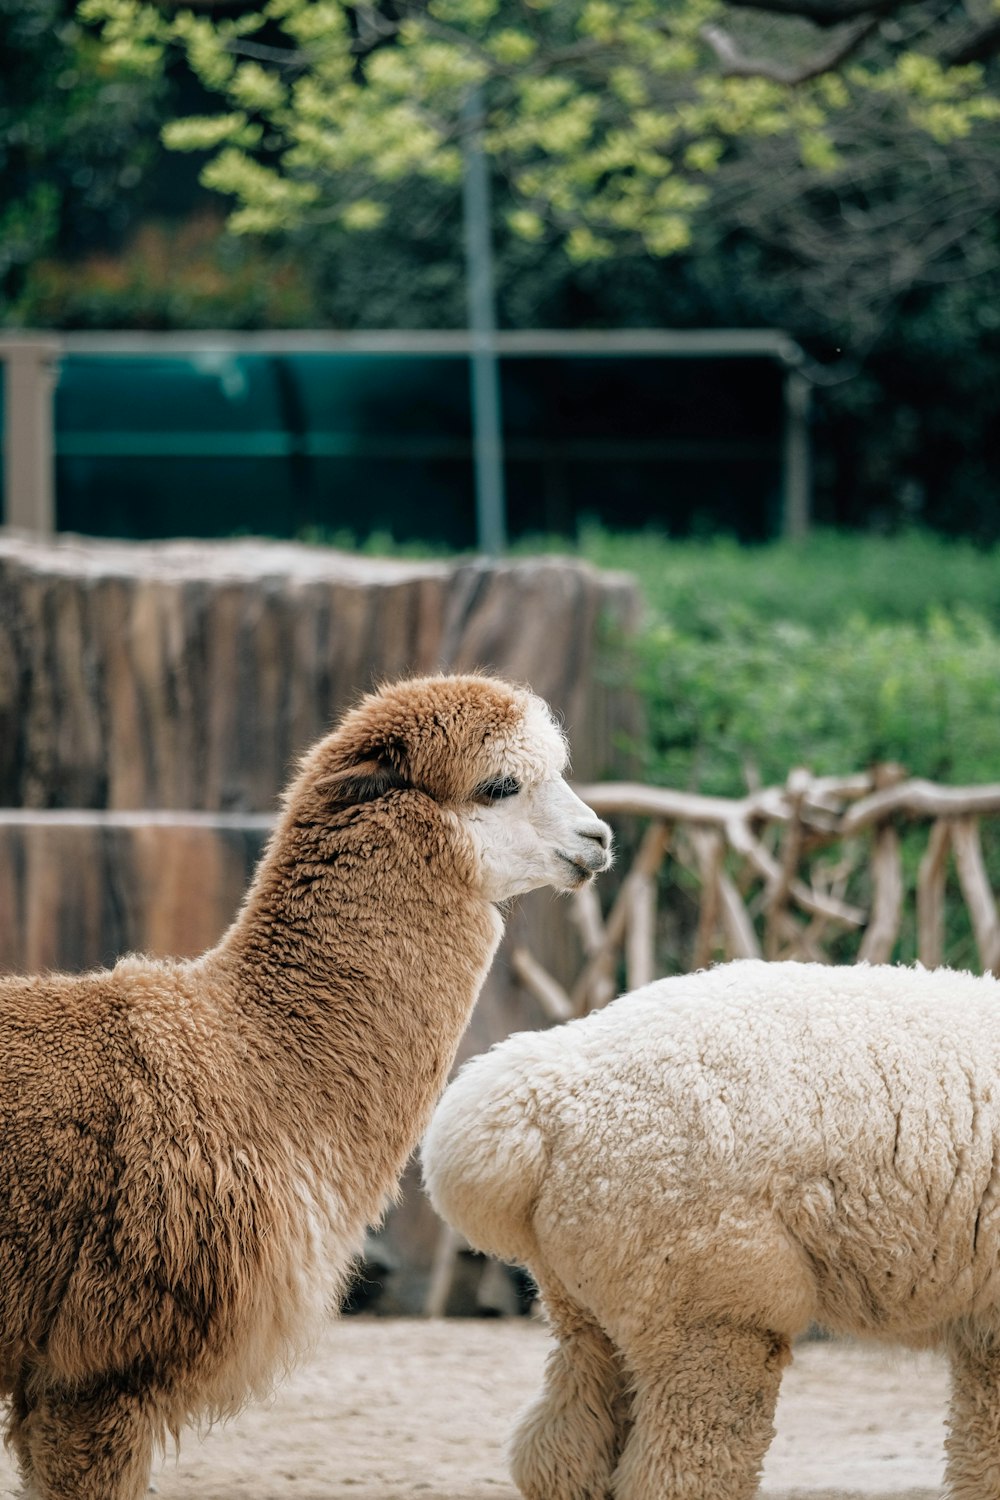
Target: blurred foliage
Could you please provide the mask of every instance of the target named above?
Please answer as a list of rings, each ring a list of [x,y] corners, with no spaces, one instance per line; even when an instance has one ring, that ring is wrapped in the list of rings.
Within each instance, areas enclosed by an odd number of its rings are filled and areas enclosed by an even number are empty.
[[[477,82],[487,103],[487,145],[493,154],[498,318],[503,327],[784,327],[815,357],[816,516],[825,523],[889,530],[916,522],[993,543],[1000,538],[1000,435],[991,395],[1000,385],[1000,131],[996,51],[1000,37],[991,0],[942,9],[925,0],[849,4],[850,20],[831,26],[840,0],[777,0],[752,8],[733,0],[684,0],[669,9],[645,0],[610,7],[601,0],[385,0],[375,5],[266,0],[216,16],[122,0],[86,0],[82,13],[101,23],[110,59],[155,74],[183,54],[205,90],[171,106],[170,142],[193,150],[212,187],[236,198],[235,223],[294,253],[317,327],[459,327],[466,321],[459,193],[462,99]],[[199,321],[198,298],[174,297],[162,320]],[[37,301],[48,322],[75,319],[72,298]],[[133,321],[128,299],[105,305],[109,322]]]
[[[203,215],[176,224],[144,221],[117,254],[99,250],[71,262],[54,258],[40,260],[29,271],[18,305],[19,316],[29,325],[100,329],[124,325],[144,329],[195,327],[254,329],[312,326],[316,305],[295,258],[266,251],[253,242],[226,235],[217,216]]]
[[[894,538],[818,531],[805,541],[742,546],[730,539],[676,540],[657,532],[618,533],[590,524],[575,538],[530,536],[509,549],[511,557],[573,556],[602,569],[626,571],[637,579],[644,605],[640,629],[628,649],[630,669],[644,705],[645,735],[642,744],[624,747],[652,782],[708,794],[740,797],[751,784],[783,783],[791,767],[803,764],[817,774],[842,775],[886,761],[898,762],[911,774],[956,784],[1000,781],[1000,552],[914,530]],[[352,533],[312,531],[302,539],[371,555],[441,556],[441,551],[396,542],[384,532],[359,542]]]
[[[4,184],[0,208],[0,318],[24,322],[15,309],[29,268],[40,257],[123,233],[135,204],[135,191],[155,146],[156,107],[164,91],[160,78],[135,67],[127,58],[112,59],[94,34],[74,19],[73,6],[63,0],[0,0],[0,54],[3,58],[3,87],[0,91],[0,179]]]
[[[625,569],[638,576],[647,610],[634,650],[635,680],[646,710],[644,744],[630,747],[649,779],[667,785],[719,795],[741,796],[750,782],[782,783],[791,767],[804,764],[817,774],[845,774],[884,761],[899,761],[910,773],[953,783],[1000,781],[1000,555],[916,532],[896,539],[819,533],[805,544],[777,543],[747,549],[729,541],[673,541],[651,532],[627,537],[591,527],[582,532],[575,552],[598,566]],[[557,539],[537,539],[524,550],[567,550]]]
[[[898,762],[910,773],[956,786],[1000,781],[1000,554],[914,532],[891,539],[818,533],[802,546],[785,543],[742,549],[730,541],[676,542],[655,535],[623,536],[586,528],[576,552],[600,567],[626,568],[639,577],[646,603],[645,620],[628,654],[646,718],[643,741],[626,747],[644,780],[705,793],[740,797],[750,785],[783,784],[791,768],[804,765],[817,774],[844,775],[886,761]],[[659,958],[665,973],[685,962],[695,916],[685,875],[668,865]],[[926,846],[925,824],[900,822],[906,903],[895,960],[916,958],[915,893],[918,866]],[[945,901],[945,961],[961,968],[979,965],[969,917],[952,875]],[[865,907],[871,899],[867,833],[859,836],[855,870],[843,894]],[[992,889],[1000,889],[1000,821],[983,819],[981,840]],[[847,930],[832,936],[831,957],[848,963],[857,956],[859,934]],[[845,852],[834,846],[822,861],[832,867]]]
[[[135,0],[82,0],[81,15],[102,23],[109,56],[152,71],[163,48],[179,45],[205,87],[224,101],[226,109],[170,123],[165,140],[176,149],[210,151],[205,183],[236,198],[233,226],[259,234],[315,217],[363,231],[385,220],[384,189],[414,176],[453,186],[461,177],[463,136],[475,129],[502,169],[510,191],[508,219],[515,232],[534,242],[556,227],[572,259],[583,261],[611,255],[630,239],[658,257],[689,245],[693,218],[712,196],[716,177],[739,142],[788,142],[791,162],[820,179],[854,169],[859,114],[891,136],[916,133],[941,147],[966,140],[1000,118],[1000,108],[978,59],[960,64],[962,29],[947,12],[921,7],[920,23],[880,27],[877,19],[902,5],[852,6],[854,25],[821,46],[808,0],[764,21],[719,0],[677,0],[668,9],[652,0],[427,0],[423,3],[343,4],[333,0],[271,0],[241,15],[212,18],[188,10],[170,11]]]
[[[686,620],[663,619],[649,625],[637,647],[638,683],[648,710],[647,775],[668,785],[737,796],[751,778],[779,784],[793,765],[805,765],[818,774],[841,774],[885,761],[899,761],[913,774],[957,784],[1000,779],[1000,635],[972,610],[930,614],[925,622],[873,623],[856,613],[822,629],[768,617],[737,605],[718,609],[709,627],[703,614],[701,633],[691,633]]]
[[[376,530],[360,538],[352,530],[345,528],[333,529],[311,525],[303,528],[295,535],[297,540],[307,545],[333,548],[367,557],[387,557],[426,560],[440,559],[444,556],[454,558],[464,554],[445,552],[431,544],[412,540],[398,543],[389,531]]]
[[[975,611],[961,606],[948,613],[930,606],[924,619],[875,623],[858,612],[813,625],[768,616],[767,611],[735,605],[702,610],[694,634],[682,612],[651,620],[635,645],[635,680],[646,711],[646,736],[637,750],[643,777],[655,783],[738,797],[751,785],[781,785],[795,765],[819,774],[843,775],[884,762],[898,762],[911,774],[954,786],[1000,781],[1000,632]],[[915,893],[919,863],[927,844],[926,824],[900,820],[907,915],[893,957],[906,962],[916,958]],[[945,900],[945,962],[962,967],[978,966],[968,913],[952,877]],[[859,836],[858,864],[843,894],[866,908],[871,900],[867,833]],[[1000,824],[987,818],[981,826],[987,873],[994,890],[1000,889]],[[830,954],[839,963],[856,959],[860,934],[845,929],[832,944]],[[831,867],[840,858],[835,847],[823,859]]]
[[[889,538],[817,530],[804,543],[782,541],[746,548],[725,537],[704,541],[672,540],[653,530],[628,535],[584,524],[572,550],[597,566],[628,571],[638,578],[652,620],[665,620],[693,637],[711,639],[732,611],[772,626],[782,622],[822,634],[855,617],[876,625],[906,623],[922,628],[934,616],[976,613],[1000,637],[1000,551],[983,549],[968,542],[947,540],[916,529]],[[567,550],[565,539],[539,537],[516,550]]]
[[[986,34],[993,12],[985,0],[941,13],[924,0],[901,7],[894,2],[860,53],[850,53],[813,84],[791,90],[800,101],[816,91],[838,149],[832,158],[795,128],[731,132],[714,166],[708,153],[680,160],[673,135],[662,145],[668,176],[711,189],[704,207],[689,216],[690,245],[667,256],[649,255],[638,229],[617,225],[611,258],[572,259],[564,252],[579,214],[550,203],[531,228],[508,143],[505,169],[494,173],[498,317],[504,327],[785,327],[817,360],[814,433],[816,516],[824,523],[890,531],[916,523],[994,543],[1000,538],[1000,433],[993,396],[1000,383],[1000,127],[989,115],[996,92],[995,61],[987,52],[952,76],[946,59],[974,56],[967,37]],[[248,25],[225,33],[239,7],[225,7],[223,32],[176,6],[159,10],[150,42],[128,4],[88,0],[88,14],[115,14],[108,48],[73,21],[70,0],[0,0],[0,36],[8,85],[0,104],[0,137],[5,189],[0,214],[0,321],[54,327],[457,327],[466,320],[460,197],[451,172],[422,175],[422,153],[394,157],[369,115],[400,83],[372,81],[365,64],[406,51],[393,37],[403,0],[386,0],[382,9],[260,0]],[[693,71],[654,74],[641,37],[664,8],[593,6],[450,0],[441,16],[422,2],[413,10],[454,39],[494,36],[490,106],[499,112],[522,99],[538,130],[562,105],[531,114],[530,79],[568,76],[573,99],[598,91],[612,114],[597,117],[589,151],[616,111],[639,115],[626,74],[602,88],[626,56],[667,101],[691,86],[732,111],[739,97],[751,114],[781,85],[765,78],[727,79],[704,29],[723,22],[744,53],[795,68],[824,40],[847,32],[718,0],[687,0],[669,15],[678,37],[698,19]],[[233,109],[193,80],[184,57],[214,86],[237,89],[248,126],[263,130],[252,160],[310,174],[287,159],[288,139],[266,115],[279,98],[267,77],[275,71],[290,100],[331,43],[341,46],[346,15],[354,64],[345,97],[368,90],[352,137],[359,161],[321,182],[355,206],[376,191],[382,215],[341,213],[332,197],[297,219],[280,212],[274,234],[210,242],[207,215],[190,230],[166,217],[201,212],[193,173],[217,152],[154,157],[156,131],[165,117],[222,109],[227,118],[204,129],[231,133]],[[556,28],[571,29],[590,59],[583,70],[547,69]],[[519,26],[538,34],[537,62],[520,64],[510,51]],[[583,188],[574,178],[576,155],[554,145],[546,158]],[[970,108],[961,124],[949,112],[952,86]],[[620,172],[620,189],[649,165],[646,154]],[[165,81],[163,27],[184,33],[167,48]],[[523,148],[532,161],[550,149],[543,143]],[[938,66],[902,62],[918,50]],[[448,91],[447,70],[424,81]],[[136,233],[143,208],[158,220]],[[837,6],[838,0],[794,0],[794,4]],[[287,50],[294,28],[312,30]],[[853,100],[839,104],[838,80]]]

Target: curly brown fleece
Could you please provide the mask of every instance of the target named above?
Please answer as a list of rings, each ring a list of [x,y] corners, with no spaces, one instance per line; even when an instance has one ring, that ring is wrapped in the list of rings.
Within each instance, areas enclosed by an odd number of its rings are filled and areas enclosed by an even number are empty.
[[[534,784],[545,783],[564,811],[554,869],[580,878],[607,862],[605,830],[561,782],[565,747],[543,704],[523,690],[475,676],[412,680],[369,697],[305,758],[240,915],[217,947],[192,963],[126,958],[111,971],[0,980],[0,1393],[10,1399],[6,1433],[32,1495],[48,1500],[135,1500],[145,1491],[154,1446],[187,1422],[228,1413],[261,1391],[309,1341],[326,1306],[335,1303],[366,1226],[379,1218],[442,1086],[503,929],[483,860],[505,811],[492,807],[489,789],[498,777],[518,778],[529,804]],[[570,877],[533,872],[510,877],[513,889]]]

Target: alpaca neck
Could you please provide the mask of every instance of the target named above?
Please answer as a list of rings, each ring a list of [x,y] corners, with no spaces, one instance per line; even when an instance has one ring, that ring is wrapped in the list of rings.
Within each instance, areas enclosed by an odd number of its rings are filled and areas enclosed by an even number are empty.
[[[228,969],[238,1006],[252,1015],[269,1041],[260,1059],[277,1097],[294,1106],[303,1137],[362,1167],[375,1196],[365,1212],[376,1215],[423,1129],[450,1070],[461,1037],[503,931],[496,909],[471,892],[464,854],[435,810],[413,808],[409,819],[376,805],[340,825],[302,828],[287,818],[261,863],[242,912],[215,955]]]

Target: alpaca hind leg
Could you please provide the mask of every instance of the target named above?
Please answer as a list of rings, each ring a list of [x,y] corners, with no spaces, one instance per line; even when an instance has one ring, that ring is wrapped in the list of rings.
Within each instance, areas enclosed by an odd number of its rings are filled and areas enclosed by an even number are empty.
[[[140,1500],[148,1488],[153,1450],[153,1429],[149,1417],[149,1406],[142,1396],[118,1387],[98,1386],[82,1392],[44,1390],[23,1406],[23,1415],[12,1435],[12,1444],[19,1459],[30,1498],[40,1500]]]
[[[790,1357],[787,1341],[770,1331],[718,1322],[664,1329],[658,1339],[645,1330],[633,1341],[622,1341],[625,1357],[632,1374],[632,1428],[612,1484],[614,1500],[748,1500],[757,1493],[762,1460],[773,1435],[773,1416],[783,1369]]]
[[[946,1444],[946,1494],[953,1500],[1000,1500],[1000,1341],[987,1337],[980,1338],[972,1332],[954,1341],[950,1349],[952,1388]]]
[[[627,1431],[628,1409],[621,1364],[614,1346],[590,1315],[570,1298],[556,1281],[548,1278],[539,1286],[556,1343],[547,1360],[543,1392],[521,1417],[511,1442],[511,1474],[526,1500],[605,1500],[610,1493],[611,1477]]]

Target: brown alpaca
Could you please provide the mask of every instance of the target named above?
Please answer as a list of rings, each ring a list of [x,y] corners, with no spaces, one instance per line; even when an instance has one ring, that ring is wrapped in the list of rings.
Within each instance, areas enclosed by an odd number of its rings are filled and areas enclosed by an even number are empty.
[[[370,696],[306,756],[239,916],[217,947],[190,963],[125,958],[112,971],[4,979],[0,984],[0,1391],[10,1399],[7,1433],[31,1495],[39,1500],[136,1500],[146,1490],[154,1447],[189,1421],[225,1415],[261,1392],[309,1342],[326,1307],[336,1302],[367,1225],[379,1219],[440,1092],[503,929],[497,902],[544,884],[571,889],[608,865],[610,833],[562,780],[566,746],[545,705],[531,694],[484,676],[408,680]]]

